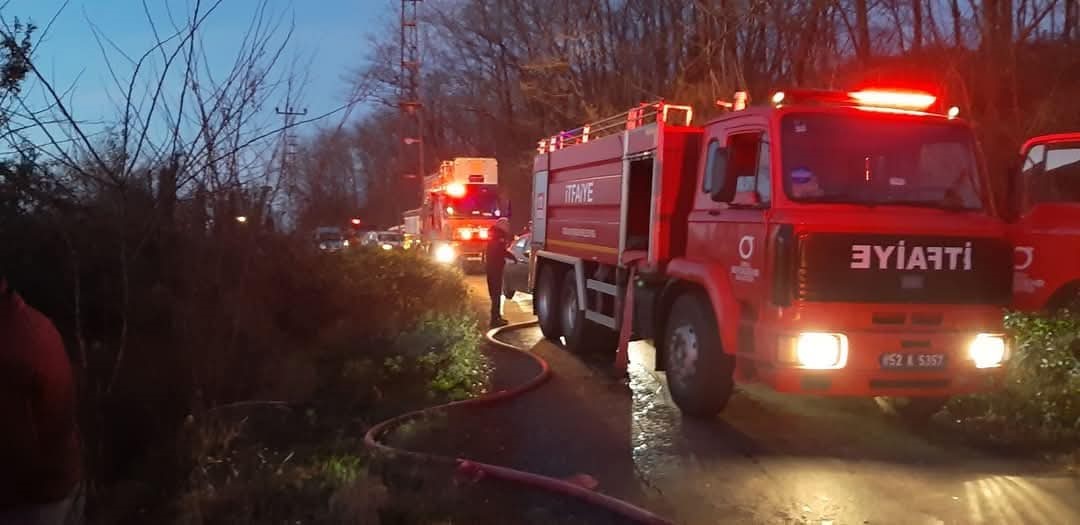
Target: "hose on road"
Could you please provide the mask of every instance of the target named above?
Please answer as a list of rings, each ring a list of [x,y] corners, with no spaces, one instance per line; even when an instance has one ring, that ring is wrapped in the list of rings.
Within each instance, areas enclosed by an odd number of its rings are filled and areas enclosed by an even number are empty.
[[[501,466],[478,462],[463,458],[452,458],[395,448],[381,442],[380,438],[393,429],[407,422],[441,411],[459,407],[492,405],[522,395],[535,389],[547,381],[551,375],[549,364],[537,355],[496,339],[496,335],[502,331],[530,327],[536,325],[535,321],[509,325],[487,331],[486,338],[488,344],[502,351],[510,351],[522,353],[534,360],[540,369],[540,373],[521,385],[465,400],[452,402],[407,413],[381,422],[371,427],[365,435],[365,444],[371,449],[390,456],[404,456],[427,462],[454,464],[460,473],[506,481],[528,487],[571,497],[600,508],[638,523],[653,525],[667,525],[671,522],[649,511],[613,497],[602,494],[568,481]]]

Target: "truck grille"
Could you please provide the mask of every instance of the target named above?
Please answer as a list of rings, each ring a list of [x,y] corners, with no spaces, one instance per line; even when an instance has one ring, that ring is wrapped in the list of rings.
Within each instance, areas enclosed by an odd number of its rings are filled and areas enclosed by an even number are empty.
[[[996,239],[929,236],[907,236],[833,233],[804,234],[799,240],[796,274],[796,296],[804,301],[821,302],[907,303],[912,304],[981,304],[1006,305],[1011,298],[1012,250],[1006,242]],[[940,320],[926,314],[913,314],[905,320],[886,314],[874,320],[881,324],[901,324],[905,321],[923,325],[939,324]]]

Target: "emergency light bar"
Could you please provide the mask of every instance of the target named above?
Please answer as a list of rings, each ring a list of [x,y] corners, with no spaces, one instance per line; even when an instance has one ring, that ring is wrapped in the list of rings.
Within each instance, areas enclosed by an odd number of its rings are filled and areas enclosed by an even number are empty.
[[[937,103],[937,97],[926,92],[899,90],[875,89],[847,92],[819,90],[805,90],[779,91],[773,94],[771,100],[774,106],[793,104],[823,104],[852,105],[868,109],[911,111],[927,111]]]

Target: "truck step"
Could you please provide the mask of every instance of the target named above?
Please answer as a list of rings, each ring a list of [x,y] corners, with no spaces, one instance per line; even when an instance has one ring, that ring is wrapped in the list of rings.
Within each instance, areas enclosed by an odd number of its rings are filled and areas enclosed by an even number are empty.
[[[614,330],[616,326],[614,317],[605,315],[591,310],[586,310],[585,317],[588,320],[609,328]]]
[[[588,289],[596,291],[613,297],[616,296],[617,290],[615,285],[592,279],[586,279],[586,286]]]

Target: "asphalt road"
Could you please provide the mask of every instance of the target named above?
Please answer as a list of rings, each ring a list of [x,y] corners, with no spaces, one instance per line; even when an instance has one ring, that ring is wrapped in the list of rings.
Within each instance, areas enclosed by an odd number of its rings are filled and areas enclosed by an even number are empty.
[[[1080,524],[1080,480],[1060,468],[1032,459],[999,456],[968,446],[942,428],[915,430],[880,412],[869,400],[831,400],[777,395],[760,388],[741,388],[720,418],[708,423],[684,421],[668,394],[663,374],[652,371],[652,347],[634,343],[629,382],[618,380],[606,361],[584,361],[541,339],[537,328],[505,332],[503,339],[545,358],[552,367],[553,380],[541,389],[503,407],[493,407],[464,424],[475,430],[445,443],[448,452],[555,476],[589,475],[599,483],[596,489],[647,508],[679,523],[952,524]],[[513,322],[531,319],[531,297],[520,295],[504,306],[504,315]],[[483,278],[469,277],[468,282],[478,302],[487,300]]]

